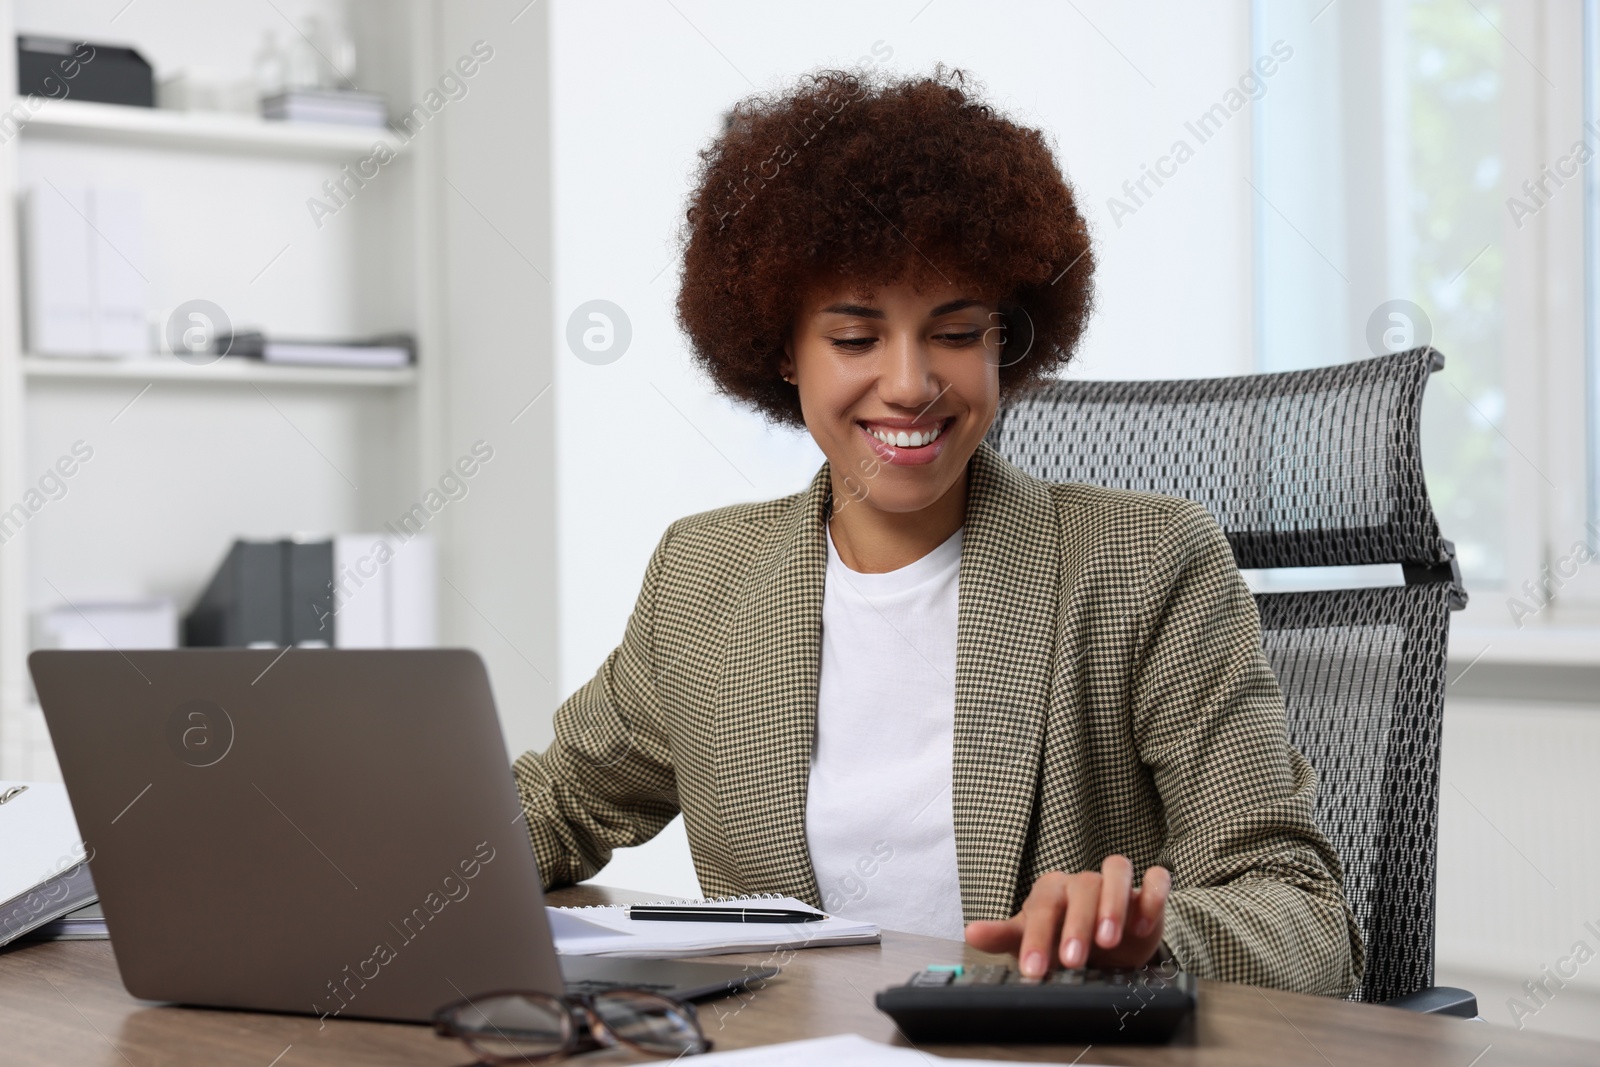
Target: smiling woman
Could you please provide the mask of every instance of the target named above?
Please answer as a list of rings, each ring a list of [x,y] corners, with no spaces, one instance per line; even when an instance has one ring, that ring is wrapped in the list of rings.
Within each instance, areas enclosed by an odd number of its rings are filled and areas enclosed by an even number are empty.
[[[984,950],[1015,953],[1028,976],[1059,966],[1140,966],[1170,959],[1197,975],[1328,994],[1348,993],[1363,970],[1362,942],[1341,891],[1338,858],[1312,821],[1315,780],[1307,761],[1287,744],[1281,695],[1263,653],[1256,609],[1218,525],[1200,505],[1171,497],[1041,481],[1020,473],[983,442],[1001,402],[1068,363],[1090,313],[1093,254],[1074,195],[1042,134],[1004,118],[974,96],[965,75],[940,69],[924,79],[832,70],[804,77],[790,92],[744,100],[703,158],[687,215],[679,320],[715,386],[782,424],[803,425],[827,457],[806,490],[778,500],[720,508],[673,522],[653,554],[621,644],[556,713],[551,747],[515,761],[531,839],[548,885],[581,880],[682,813],[701,887],[714,895],[778,892],[894,929],[961,938]],[[782,145],[783,167],[760,169]]]

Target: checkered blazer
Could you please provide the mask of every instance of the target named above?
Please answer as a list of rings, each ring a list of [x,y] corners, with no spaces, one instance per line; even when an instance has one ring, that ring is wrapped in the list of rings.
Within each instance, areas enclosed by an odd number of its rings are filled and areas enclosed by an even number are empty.
[[[1107,855],[1123,853],[1139,872],[1158,862],[1174,873],[1164,938],[1183,968],[1200,976],[1326,994],[1353,990],[1365,963],[1360,935],[1342,892],[1339,858],[1313,823],[1314,771],[1288,743],[1280,691],[1263,653],[1257,611],[1221,531],[1203,506],[1173,497],[1038,480],[1015,469],[983,442],[971,461],[960,567],[952,806],[965,920],[1010,917],[1042,873],[1096,869]],[[618,848],[646,842],[681,810],[701,886],[708,895],[778,892],[821,906],[805,833],[805,806],[818,691],[830,478],[825,463],[806,491],[777,500],[720,508],[671,523],[650,560],[622,642],[555,714],[553,744],[515,760],[514,768],[540,869],[550,886],[590,878]]]

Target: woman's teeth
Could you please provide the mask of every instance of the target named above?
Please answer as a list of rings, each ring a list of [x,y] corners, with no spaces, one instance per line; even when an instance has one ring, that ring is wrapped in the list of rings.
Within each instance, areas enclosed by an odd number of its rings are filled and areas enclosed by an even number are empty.
[[[894,432],[869,428],[871,434],[886,445],[903,448],[918,448],[932,443],[942,432],[942,424],[926,432],[913,431],[909,433],[904,431]]]

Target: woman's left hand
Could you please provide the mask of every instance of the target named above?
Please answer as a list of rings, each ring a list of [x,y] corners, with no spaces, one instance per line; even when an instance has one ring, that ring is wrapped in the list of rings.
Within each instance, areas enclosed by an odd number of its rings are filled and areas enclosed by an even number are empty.
[[[1037,879],[1019,914],[1005,921],[977,921],[966,926],[965,941],[980,951],[1017,954],[1022,975],[1039,978],[1051,970],[1052,960],[1065,967],[1136,968],[1151,962],[1162,940],[1165,904],[1171,887],[1171,874],[1164,866],[1150,866],[1137,889],[1132,886],[1133,866],[1125,856],[1111,855],[1104,860],[1100,870],[1075,873],[1050,872]]]

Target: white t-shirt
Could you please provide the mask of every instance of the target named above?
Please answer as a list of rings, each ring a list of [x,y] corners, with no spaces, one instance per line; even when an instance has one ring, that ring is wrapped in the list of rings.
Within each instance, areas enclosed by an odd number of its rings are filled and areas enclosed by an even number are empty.
[[[964,933],[952,807],[952,767],[959,568],[962,535],[960,530],[923,558],[888,573],[863,574],[843,565],[829,533],[817,715],[806,812],[807,843],[825,911],[873,922],[886,929],[957,939]]]

